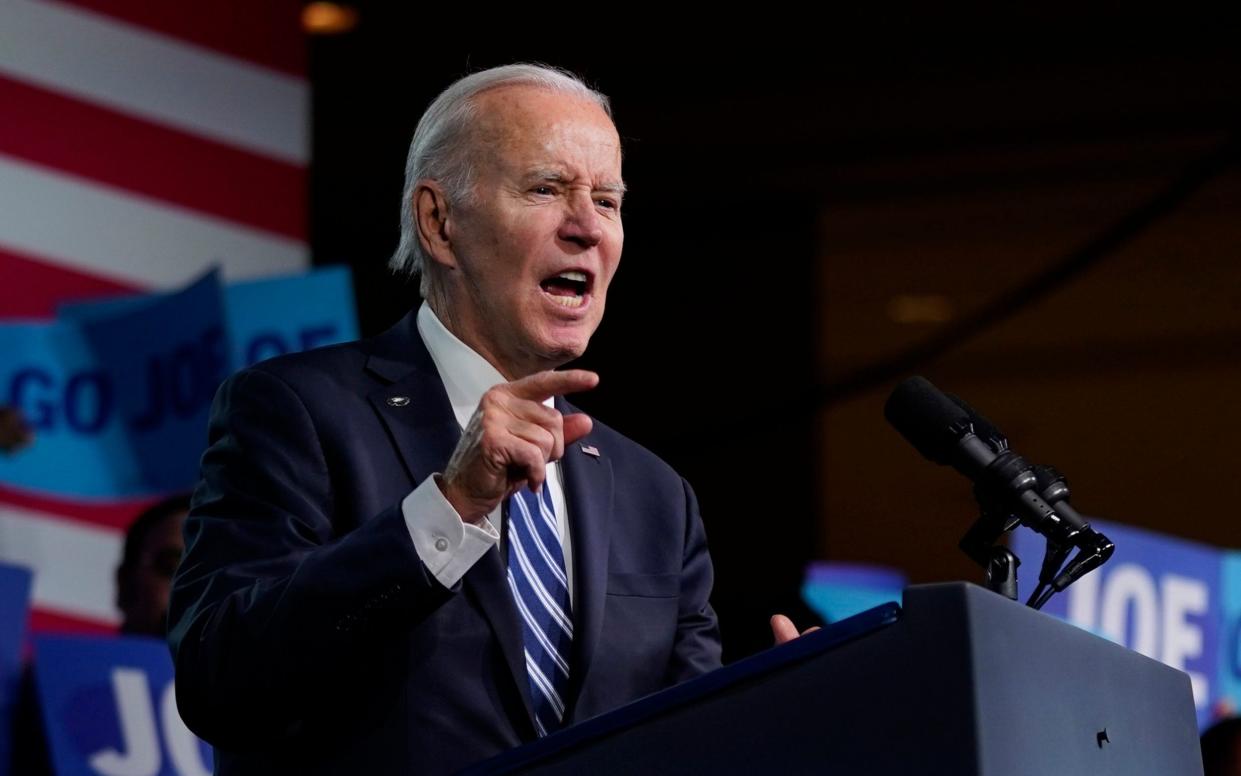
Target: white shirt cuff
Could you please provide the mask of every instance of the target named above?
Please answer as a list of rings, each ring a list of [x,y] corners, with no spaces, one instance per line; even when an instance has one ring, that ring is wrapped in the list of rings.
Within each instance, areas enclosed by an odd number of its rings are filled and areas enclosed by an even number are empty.
[[[417,553],[431,574],[445,587],[452,588],[485,553],[499,542],[500,536],[489,519],[484,517],[478,524],[465,523],[444,496],[436,481],[438,474],[427,478],[403,499],[401,507],[406,524]]]

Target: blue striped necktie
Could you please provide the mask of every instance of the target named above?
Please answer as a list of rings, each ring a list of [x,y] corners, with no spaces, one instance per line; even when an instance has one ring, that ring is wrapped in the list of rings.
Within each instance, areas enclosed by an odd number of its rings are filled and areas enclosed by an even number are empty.
[[[568,663],[573,635],[572,613],[560,533],[550,495],[550,489],[545,485],[539,495],[525,487],[509,499],[508,558],[508,580],[522,623],[525,658],[536,727],[541,737],[559,728],[565,712],[564,700],[570,672]]]

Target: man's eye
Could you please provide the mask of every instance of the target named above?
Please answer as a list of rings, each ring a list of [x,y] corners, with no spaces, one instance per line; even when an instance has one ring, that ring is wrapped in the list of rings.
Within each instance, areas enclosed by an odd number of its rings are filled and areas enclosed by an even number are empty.
[[[596,200],[598,205],[605,208],[613,210],[619,210],[619,203],[615,200],[604,198]]]
[[[540,195],[549,196],[555,193],[553,188],[549,186],[535,186],[531,191],[536,194]]]

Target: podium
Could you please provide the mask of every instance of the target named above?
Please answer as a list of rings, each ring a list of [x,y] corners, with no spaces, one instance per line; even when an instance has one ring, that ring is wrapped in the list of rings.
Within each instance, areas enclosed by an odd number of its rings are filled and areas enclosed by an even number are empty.
[[[731,774],[736,773],[994,776],[1202,776],[1194,705],[1188,677],[1181,672],[972,584],[953,583],[909,587],[902,605],[884,605],[486,761],[466,771],[471,774]]]

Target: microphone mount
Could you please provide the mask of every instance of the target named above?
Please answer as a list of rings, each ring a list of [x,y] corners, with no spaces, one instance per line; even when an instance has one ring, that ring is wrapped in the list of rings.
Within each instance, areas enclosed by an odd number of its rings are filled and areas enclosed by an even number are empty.
[[[1106,561],[1114,552],[1114,544],[1094,528],[1068,504],[1069,490],[1064,477],[1052,467],[1034,466],[1010,449],[1007,438],[993,425],[960,398],[942,393],[923,378],[917,377],[901,382],[884,407],[887,418],[924,456],[939,464],[949,464],[975,482],[974,493],[981,514],[959,542],[962,550],[985,570],[986,587],[1015,600],[1017,596],[1016,569],[1021,561],[999,541],[1003,536],[1021,524],[1046,537],[1047,546],[1039,576],[1039,585],[1026,604],[1040,609],[1049,598]],[[1078,553],[1065,565],[1074,549]]]

